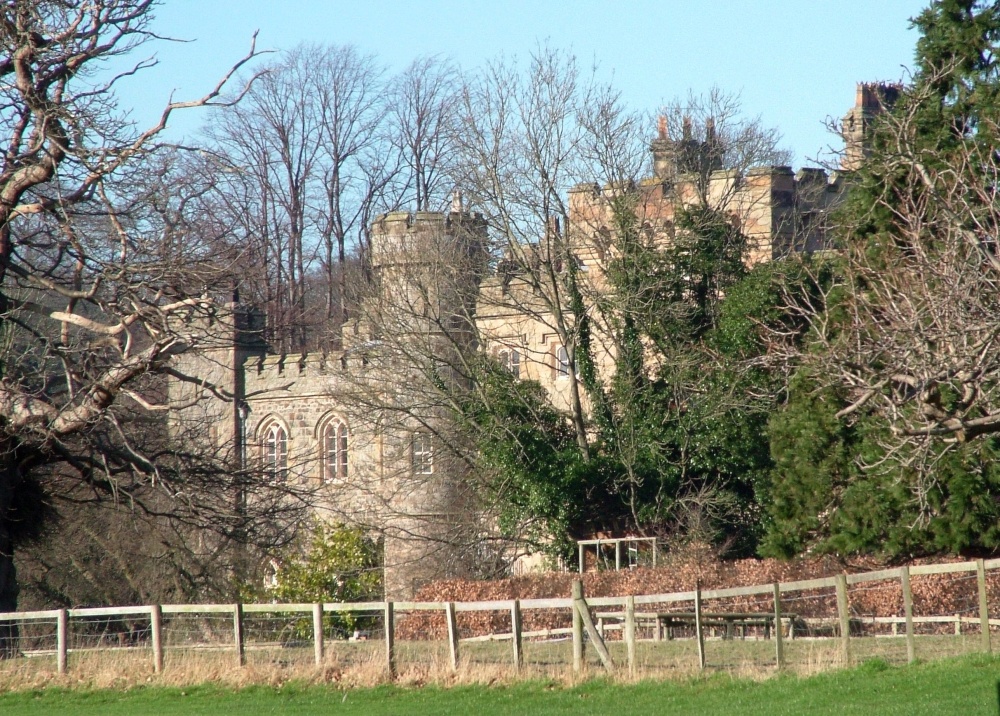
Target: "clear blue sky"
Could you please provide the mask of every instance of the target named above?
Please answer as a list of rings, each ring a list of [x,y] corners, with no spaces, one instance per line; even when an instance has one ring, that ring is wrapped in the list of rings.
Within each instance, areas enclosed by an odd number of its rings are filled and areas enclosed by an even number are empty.
[[[391,71],[401,69],[416,56],[430,54],[448,55],[468,70],[500,54],[525,56],[541,42],[574,52],[583,66],[596,63],[602,76],[612,79],[632,107],[651,112],[668,100],[692,89],[703,92],[713,85],[741,94],[746,111],[779,128],[800,166],[836,140],[823,128],[826,117],[840,117],[853,102],[855,83],[864,80],[899,80],[911,66],[916,35],[907,21],[927,4],[925,0],[496,0],[167,0],[157,11],[156,32],[193,41],[185,44],[159,43],[144,50],[156,53],[161,65],[128,82],[121,93],[124,106],[133,106],[137,120],[152,121],[173,89],[177,99],[189,99],[206,91],[235,59],[246,51],[253,31],[259,29],[258,47],[272,49],[290,48],[301,42],[352,44],[375,55]],[[195,134],[206,115],[192,112],[171,122],[172,137]]]

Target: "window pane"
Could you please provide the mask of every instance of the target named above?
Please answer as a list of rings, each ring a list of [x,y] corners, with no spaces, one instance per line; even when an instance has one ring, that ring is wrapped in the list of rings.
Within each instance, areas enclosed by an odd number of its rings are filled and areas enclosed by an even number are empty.
[[[337,458],[338,472],[340,478],[346,478],[348,474],[348,433],[347,426],[341,423],[337,426],[338,438],[338,454]]]
[[[569,375],[569,359],[567,349],[563,346],[558,346],[556,354],[557,371],[558,377],[564,377]]]
[[[416,474],[433,474],[433,450],[430,436],[427,433],[415,432],[412,437],[412,454],[413,472]]]
[[[327,425],[324,430],[323,445],[323,474],[326,481],[347,477],[348,453],[348,430],[346,424],[338,420]]]
[[[273,482],[284,482],[287,477],[287,435],[280,425],[272,425],[267,428],[264,434],[261,449],[264,473],[266,478]]]

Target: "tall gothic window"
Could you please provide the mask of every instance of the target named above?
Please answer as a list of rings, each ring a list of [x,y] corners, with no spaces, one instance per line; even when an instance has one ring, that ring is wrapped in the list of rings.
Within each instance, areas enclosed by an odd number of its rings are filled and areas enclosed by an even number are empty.
[[[432,440],[430,433],[417,431],[412,434],[412,465],[414,474],[433,474],[434,470],[434,461]]]
[[[346,479],[348,475],[348,427],[342,420],[335,418],[326,423],[322,433],[323,465],[323,480],[327,482]]]
[[[287,434],[283,426],[276,422],[271,422],[261,434],[260,447],[262,459],[262,467],[265,478],[276,485],[287,481],[288,469]]]

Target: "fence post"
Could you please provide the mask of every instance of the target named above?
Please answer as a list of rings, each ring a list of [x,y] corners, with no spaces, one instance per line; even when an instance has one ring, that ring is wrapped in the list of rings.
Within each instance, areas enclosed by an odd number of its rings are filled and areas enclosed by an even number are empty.
[[[512,604],[511,609],[512,636],[513,652],[513,661],[515,670],[520,670],[523,664],[522,633],[522,617],[519,600],[515,599]]]
[[[584,550],[584,546],[581,542],[578,546],[579,571],[580,575],[584,573],[584,557],[585,555]]]
[[[955,617],[955,636],[961,636],[962,632],[961,623],[961,614],[956,612]]]
[[[616,571],[621,571],[621,541],[616,539],[615,546],[615,561]]]
[[[164,651],[162,639],[162,610],[161,605],[157,604],[150,607],[151,633],[154,667],[154,673],[162,673],[164,666]]]
[[[982,647],[984,652],[991,653],[991,640],[989,619],[987,586],[984,559],[979,558],[976,563],[977,565],[977,575],[979,598],[979,608],[982,638]]]
[[[837,603],[841,637],[843,658],[846,666],[850,664],[850,622],[846,574],[841,573],[836,576],[836,583]]]
[[[453,672],[458,670],[459,644],[459,636],[457,626],[457,620],[455,603],[451,601],[447,603],[445,610],[448,635],[450,659],[451,667]]]
[[[314,656],[316,666],[322,666],[324,659],[324,626],[323,624],[324,610],[322,602],[313,604],[313,612]]]
[[[784,668],[782,617],[780,601],[780,584],[776,581],[773,585],[774,615],[774,627],[776,660],[776,665],[779,670]]]
[[[906,631],[906,638],[907,658],[909,664],[915,662],[915,646],[913,620],[912,590],[911,589],[909,567],[905,565],[900,568],[900,574],[903,600]]]
[[[237,665],[241,667],[246,665],[246,660],[244,640],[244,629],[243,606],[240,602],[233,605],[234,619],[234,638],[237,656]]]
[[[614,664],[606,645],[601,635],[598,631],[593,621],[588,604],[582,594],[582,584],[581,586],[581,595],[578,599],[574,599],[574,608],[579,614],[588,636],[605,668],[612,671]]]
[[[706,665],[704,641],[704,637],[702,625],[701,611],[702,609],[700,579],[696,581],[695,597],[694,601],[695,605],[695,624],[697,640],[699,668],[704,670]]]
[[[573,668],[575,673],[581,673],[583,668],[584,660],[583,621],[579,610],[576,607],[577,600],[583,600],[583,586],[581,580],[574,580],[572,584],[572,589],[571,593],[572,601],[572,625],[573,647]]]
[[[68,611],[65,609],[60,609],[57,618],[57,672],[62,675],[67,674],[68,658]]]
[[[635,601],[634,596],[630,596],[626,597],[625,610],[625,631],[624,638],[626,645],[628,666],[630,674],[634,675],[636,666],[636,632],[635,609]]]
[[[394,606],[392,601],[386,601],[385,605],[384,620],[384,627],[387,668],[390,680],[395,680],[397,674],[394,643]]]

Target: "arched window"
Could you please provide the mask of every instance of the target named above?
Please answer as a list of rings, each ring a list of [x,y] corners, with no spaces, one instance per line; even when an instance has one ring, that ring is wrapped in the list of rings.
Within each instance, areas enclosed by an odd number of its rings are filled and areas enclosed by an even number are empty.
[[[560,345],[556,347],[555,354],[555,361],[556,377],[559,378],[568,377],[570,373],[570,364],[568,352],[565,346]]]
[[[324,482],[329,482],[346,479],[348,475],[348,425],[338,418],[334,418],[326,423],[323,429],[321,440],[322,450],[322,474]]]
[[[430,433],[417,431],[412,434],[412,465],[414,474],[433,474],[434,470],[433,447]]]
[[[260,452],[262,460],[262,469],[266,479],[275,484],[281,484],[287,480],[288,470],[287,432],[280,423],[273,421],[266,425],[260,435]]]

